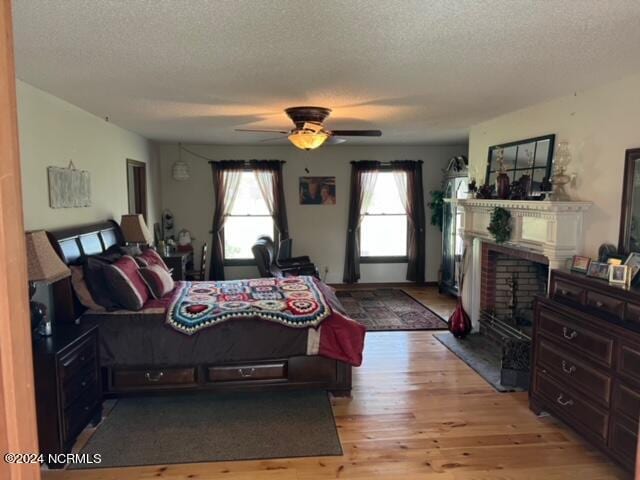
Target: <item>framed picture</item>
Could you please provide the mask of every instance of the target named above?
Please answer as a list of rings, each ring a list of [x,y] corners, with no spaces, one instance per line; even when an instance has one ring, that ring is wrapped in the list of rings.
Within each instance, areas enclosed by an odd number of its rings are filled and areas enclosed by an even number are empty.
[[[611,284],[626,285],[629,283],[629,274],[630,270],[628,266],[624,265],[610,265],[609,281]]]
[[[336,184],[335,177],[299,177],[299,187],[300,205],[336,205]]]
[[[593,261],[594,262],[590,262],[587,273],[587,276],[601,279],[606,280],[609,278],[609,273],[610,265],[606,263]]]
[[[589,265],[591,261],[590,257],[574,255],[572,260],[571,271],[582,273],[587,273]]]
[[[634,252],[629,254],[629,255],[623,264],[630,268],[630,280],[633,280],[640,271],[640,253]]]

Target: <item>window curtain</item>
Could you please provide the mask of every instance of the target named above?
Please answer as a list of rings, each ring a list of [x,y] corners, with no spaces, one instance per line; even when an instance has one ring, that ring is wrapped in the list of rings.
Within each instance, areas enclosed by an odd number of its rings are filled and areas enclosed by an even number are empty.
[[[209,280],[224,280],[224,248],[222,234],[223,227],[227,216],[230,212],[237,194],[241,174],[245,167],[245,162],[241,161],[220,161],[218,162],[210,162],[212,168],[213,178],[213,184],[215,200],[215,208],[212,227],[212,241],[211,256],[209,276]]]
[[[380,163],[372,161],[351,162],[350,197],[345,262],[343,280],[346,283],[354,283],[358,281],[360,277],[360,225],[367,207],[371,199]]]
[[[408,241],[407,254],[408,258],[407,275],[407,280],[419,283],[425,283],[425,270],[426,254],[425,231],[426,221],[425,216],[424,197],[422,177],[422,161],[397,161],[391,162],[397,188],[408,218]]]
[[[254,160],[250,162],[251,166],[255,173],[256,178],[263,197],[276,226],[278,237],[275,241],[277,246],[281,240],[289,238],[288,224],[283,185],[283,161]]]

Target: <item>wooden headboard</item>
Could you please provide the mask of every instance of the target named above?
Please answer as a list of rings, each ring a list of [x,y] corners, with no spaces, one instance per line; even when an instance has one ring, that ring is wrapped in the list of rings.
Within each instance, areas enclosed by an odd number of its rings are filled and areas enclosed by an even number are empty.
[[[119,226],[113,219],[104,222],[46,232],[55,251],[65,264],[70,265],[77,264],[82,256],[104,253],[111,246],[124,244],[123,236]],[[73,323],[86,309],[78,300],[73,290],[70,277],[52,284],[54,315],[54,323]]]

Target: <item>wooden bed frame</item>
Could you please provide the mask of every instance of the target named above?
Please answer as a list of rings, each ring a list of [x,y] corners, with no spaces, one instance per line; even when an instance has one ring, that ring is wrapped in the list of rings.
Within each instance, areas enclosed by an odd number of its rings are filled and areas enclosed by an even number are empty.
[[[142,365],[130,367],[102,367],[104,392],[108,397],[153,392],[194,391],[262,390],[312,388],[327,389],[337,396],[349,396],[351,389],[351,366],[345,363],[319,356],[296,356],[287,358],[256,360],[226,364],[170,365]],[[49,239],[60,258],[68,265],[75,263],[83,256],[102,253],[111,246],[124,244],[122,233],[118,224],[113,219],[105,222],[48,232]],[[69,277],[53,284],[54,323],[79,323],[86,308],[81,305],[73,290]]]

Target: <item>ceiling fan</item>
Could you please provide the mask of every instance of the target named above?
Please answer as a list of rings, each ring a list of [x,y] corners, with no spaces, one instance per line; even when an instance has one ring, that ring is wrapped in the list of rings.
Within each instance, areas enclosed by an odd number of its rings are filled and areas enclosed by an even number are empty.
[[[295,125],[293,129],[288,130],[254,129],[236,129],[236,131],[247,132],[270,133],[278,133],[283,136],[262,140],[265,141],[278,140],[286,136],[292,144],[298,148],[305,150],[310,150],[315,149],[325,144],[338,144],[347,140],[339,137],[352,136],[381,137],[382,133],[380,130],[329,130],[324,127],[323,122],[331,114],[331,109],[322,107],[304,106],[286,108],[285,112]]]

